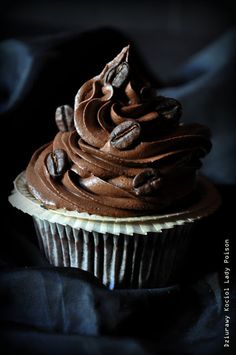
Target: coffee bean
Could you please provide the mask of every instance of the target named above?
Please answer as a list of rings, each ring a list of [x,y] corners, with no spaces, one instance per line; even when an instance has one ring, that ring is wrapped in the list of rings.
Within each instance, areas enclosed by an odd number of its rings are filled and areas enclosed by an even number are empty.
[[[157,101],[156,110],[160,116],[168,120],[174,120],[174,121],[179,119],[182,113],[182,107],[180,103],[177,100],[170,98],[163,97],[159,96],[158,98],[157,96]]]
[[[50,175],[54,178],[61,176],[65,172],[67,165],[67,156],[65,151],[61,149],[57,149],[55,150],[47,156],[46,163],[47,168]]]
[[[65,105],[58,107],[56,110],[55,118],[58,129],[62,132],[70,131],[74,130],[74,113],[73,109],[69,106],[68,105]]]
[[[107,74],[106,79],[105,81],[113,86],[113,87],[118,88],[122,87],[127,81],[129,74],[129,64],[126,62],[122,62],[122,63],[115,67],[111,68]]]
[[[177,160],[175,164],[175,167],[178,169],[188,168],[198,170],[196,169],[200,169],[202,165],[202,163],[200,159],[204,157],[206,153],[205,154],[203,150],[197,150],[190,152],[186,152],[186,154],[182,157]]]
[[[133,180],[133,185],[136,195],[146,195],[156,190],[160,187],[161,183],[161,179],[159,171],[155,169],[147,169],[135,176]]]
[[[124,150],[133,146],[140,136],[141,128],[139,123],[132,120],[128,120],[123,122],[114,128],[110,135],[110,142],[112,146],[120,150]]]

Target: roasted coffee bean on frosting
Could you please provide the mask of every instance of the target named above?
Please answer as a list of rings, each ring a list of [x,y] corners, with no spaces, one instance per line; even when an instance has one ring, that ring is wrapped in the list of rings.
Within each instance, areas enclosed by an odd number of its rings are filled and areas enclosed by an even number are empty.
[[[122,87],[127,81],[129,74],[129,65],[127,62],[123,62],[120,64],[110,69],[111,70],[107,73],[106,82],[112,85],[113,87],[118,88]]]
[[[63,175],[66,169],[68,164],[67,165],[68,161],[67,156],[65,151],[61,149],[56,149],[47,156],[46,163],[49,174],[54,178],[59,177]]]
[[[56,109],[55,119],[58,129],[62,132],[70,131],[74,130],[74,112],[72,108],[70,106],[66,105],[62,105]]]
[[[134,177],[133,181],[133,185],[136,195],[146,195],[156,190],[160,187],[161,183],[161,179],[159,171],[155,169],[150,168],[143,171]]]
[[[134,144],[138,139],[140,135],[141,129],[140,125],[139,123],[134,121],[135,120],[127,120],[115,127],[113,131],[111,132],[110,139],[111,145],[119,150],[124,150],[129,148],[134,145]]]
[[[159,96],[158,95],[157,100],[156,110],[160,116],[168,120],[170,120],[177,121],[180,117],[182,113],[182,109],[181,105],[177,100],[170,98]]]

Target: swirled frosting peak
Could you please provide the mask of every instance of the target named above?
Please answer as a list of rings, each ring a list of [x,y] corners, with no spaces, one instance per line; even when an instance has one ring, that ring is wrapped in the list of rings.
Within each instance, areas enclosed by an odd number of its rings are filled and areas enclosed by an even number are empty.
[[[128,45],[110,62],[104,68],[100,74],[87,81],[79,90],[75,98],[75,109],[65,105],[56,109],[56,121],[59,131],[52,142],[44,146],[35,152],[27,168],[27,180],[30,191],[46,207],[54,209],[59,208],[108,216],[123,217],[156,214],[182,207],[193,195],[196,190],[196,172],[201,166],[200,160],[211,150],[210,132],[205,126],[198,124],[184,124],[180,122],[182,107],[177,100],[156,95],[150,85],[135,67],[135,61],[129,53]]]

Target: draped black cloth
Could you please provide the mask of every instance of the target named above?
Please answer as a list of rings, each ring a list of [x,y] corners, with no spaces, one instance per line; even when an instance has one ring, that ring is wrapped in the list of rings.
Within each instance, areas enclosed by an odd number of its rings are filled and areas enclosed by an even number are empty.
[[[133,42],[124,35],[112,29],[105,28],[85,33],[68,33],[25,41],[8,40],[0,44],[0,101],[1,123],[1,218],[0,264],[0,342],[5,354],[131,354],[223,354],[225,330],[224,289],[224,250],[225,238],[230,240],[230,314],[230,350],[224,349],[234,354],[235,312],[235,286],[233,270],[234,259],[233,232],[236,170],[233,161],[236,152],[235,127],[235,75],[235,32],[231,31],[189,61],[168,82],[152,81],[158,86],[161,93],[180,99],[185,109],[183,120],[206,123],[212,130],[214,148],[205,165],[205,174],[215,180],[222,197],[222,205],[204,232],[196,230],[187,265],[179,284],[160,289],[128,290],[110,291],[89,273],[77,269],[52,267],[39,251],[31,218],[8,205],[7,197],[13,187],[12,182],[17,174],[24,169],[35,149],[46,142],[50,141],[56,132],[54,117],[56,107],[63,104],[73,105],[74,96],[83,82],[100,72],[106,62],[115,56],[123,46]],[[151,77],[137,51],[138,65]]]

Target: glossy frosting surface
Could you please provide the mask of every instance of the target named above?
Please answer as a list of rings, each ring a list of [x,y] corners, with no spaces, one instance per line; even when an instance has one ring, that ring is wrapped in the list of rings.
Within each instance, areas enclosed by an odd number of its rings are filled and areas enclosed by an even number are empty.
[[[136,71],[129,54],[129,47],[125,47],[117,57],[108,63],[100,74],[89,80],[81,87],[75,98],[74,112],[67,106],[55,113],[59,131],[52,142],[42,147],[34,153],[26,172],[28,186],[31,192],[45,206],[53,209],[61,208],[105,216],[123,217],[156,214],[170,210],[184,204],[193,194],[196,188],[195,184],[196,172],[201,166],[200,160],[211,150],[210,135],[208,128],[199,124],[185,125],[179,121],[182,110],[180,103],[173,99],[155,96],[148,82]],[[69,119],[73,114],[73,122]]]

